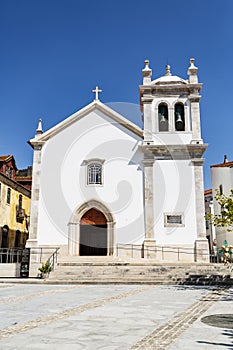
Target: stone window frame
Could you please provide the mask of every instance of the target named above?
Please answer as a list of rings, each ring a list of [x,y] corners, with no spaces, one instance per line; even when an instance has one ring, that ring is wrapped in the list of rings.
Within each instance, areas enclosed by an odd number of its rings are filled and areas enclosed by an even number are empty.
[[[187,128],[186,125],[185,110],[185,106],[183,102],[179,101],[177,101],[174,105],[174,120],[175,132],[185,132]],[[177,130],[177,124],[176,126],[177,121],[176,117],[177,111],[177,106],[182,106],[182,114],[180,115],[181,119],[184,124],[184,130]]]
[[[92,158],[94,159],[85,160],[84,163],[86,166],[86,184],[88,187],[91,186],[95,186],[100,187],[104,185],[104,172],[103,165],[105,161],[105,160],[97,158]],[[92,165],[94,165],[95,164],[99,166],[100,166],[101,172],[101,182],[99,183],[89,182],[89,170]]]
[[[167,103],[163,101],[161,101],[158,105],[158,132],[164,133],[165,131],[165,133],[170,131],[169,128],[170,123],[169,122],[169,108],[168,103]],[[163,115],[164,119],[165,118],[167,125],[167,130],[160,130],[161,114],[159,113],[160,111],[161,106],[165,106],[166,108],[166,115]]]
[[[167,212],[165,213],[164,214],[164,227],[185,227],[184,217],[184,213],[182,212]],[[181,219],[181,223],[169,223],[167,219],[168,219],[168,216],[179,216]]]
[[[171,115],[172,121],[171,123],[173,127],[173,132],[176,133],[183,133],[181,134],[187,133],[191,133],[192,131],[192,125],[190,108],[190,104],[188,100],[187,99],[185,100],[182,98],[177,98],[171,105]],[[184,122],[185,126],[184,131],[177,131],[175,125],[175,106],[178,104],[182,104],[184,109]]]
[[[190,134],[192,131],[192,125],[190,111],[190,107],[189,103],[186,99],[182,98],[178,98],[172,102],[167,100],[163,98],[159,99],[161,100],[156,101],[156,102],[153,108],[154,108],[155,118],[153,118],[153,132],[161,134],[176,134],[180,133],[184,134],[186,133]],[[184,107],[184,119],[185,127],[184,131],[177,131],[175,125],[175,105],[178,104],[182,104]],[[159,131],[159,105],[161,105],[162,104],[166,104],[168,108],[168,131]]]

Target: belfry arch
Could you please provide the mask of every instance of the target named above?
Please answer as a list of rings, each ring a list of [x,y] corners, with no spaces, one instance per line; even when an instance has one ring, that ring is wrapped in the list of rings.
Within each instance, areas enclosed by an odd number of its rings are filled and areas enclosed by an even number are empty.
[[[103,204],[95,200],[91,200],[83,204],[78,208],[74,212],[68,225],[68,251],[70,255],[85,255],[85,250],[82,245],[85,241],[85,229],[84,225],[88,224],[96,226],[102,226],[106,225],[106,242],[103,244],[107,244],[101,252],[96,250],[89,250],[86,255],[103,255],[110,256],[114,254],[114,226],[115,222],[113,217],[111,213],[107,207]],[[100,221],[92,222],[88,222],[88,214],[94,214],[100,217]],[[97,230],[95,238],[98,238],[98,231],[102,237],[102,246],[104,241],[103,235],[104,235],[103,231]],[[90,233],[86,233],[88,234],[93,237],[92,234]],[[105,224],[103,221],[105,217]]]

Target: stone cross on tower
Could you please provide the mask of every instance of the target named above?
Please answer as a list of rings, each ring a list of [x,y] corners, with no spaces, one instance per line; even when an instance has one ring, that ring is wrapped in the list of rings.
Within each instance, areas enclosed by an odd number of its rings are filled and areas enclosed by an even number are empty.
[[[99,86],[96,86],[95,90],[93,90],[91,91],[95,93],[95,100],[99,101],[97,100],[99,100],[98,94],[103,91],[97,87]]]

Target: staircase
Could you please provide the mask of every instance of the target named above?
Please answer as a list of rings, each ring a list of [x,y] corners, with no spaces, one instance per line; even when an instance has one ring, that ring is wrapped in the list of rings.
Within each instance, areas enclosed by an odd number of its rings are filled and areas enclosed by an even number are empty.
[[[172,285],[176,284],[197,285],[233,285],[233,275],[227,267],[222,264],[181,263],[169,263],[167,262],[159,263],[150,259],[130,259],[125,260],[118,257],[63,257],[57,263],[53,272],[51,272],[49,277],[44,283],[59,284],[159,284]]]

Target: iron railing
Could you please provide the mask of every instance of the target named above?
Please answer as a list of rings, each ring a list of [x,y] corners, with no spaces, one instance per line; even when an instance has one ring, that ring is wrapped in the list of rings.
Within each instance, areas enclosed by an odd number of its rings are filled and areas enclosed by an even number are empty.
[[[209,257],[209,261],[212,263],[216,263],[220,262],[220,258],[218,254],[214,254],[204,253],[202,249],[190,248],[167,246],[157,246],[153,248],[145,247],[140,246],[142,245],[128,244],[116,244],[116,255],[119,256],[125,255],[131,258],[152,258],[154,257],[159,260],[184,261],[190,260],[195,261],[197,256]]]
[[[56,263],[57,263],[57,259],[58,253],[60,248],[56,247],[36,247],[34,248],[30,248],[30,251],[31,259],[39,263],[43,263],[47,260],[52,269],[53,270]],[[24,249],[22,248],[0,248],[0,263],[21,263]]]
[[[53,271],[56,263],[57,263],[57,259],[59,250],[61,248],[56,248],[52,255],[48,258],[48,262],[50,266],[52,269],[51,271]]]
[[[22,257],[23,249],[19,248],[0,248],[0,263],[21,263]]]

